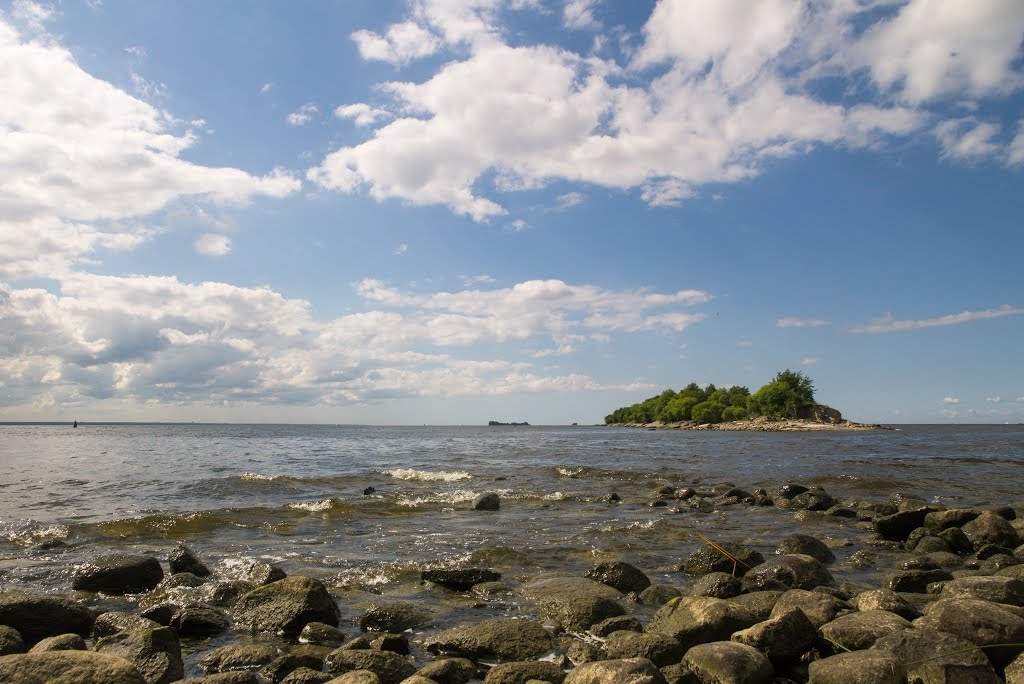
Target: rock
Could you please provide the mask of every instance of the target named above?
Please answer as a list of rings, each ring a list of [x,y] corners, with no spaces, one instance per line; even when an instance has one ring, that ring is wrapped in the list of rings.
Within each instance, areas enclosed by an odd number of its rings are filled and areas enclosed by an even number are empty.
[[[76,633],[84,637],[89,636],[95,617],[93,611],[82,605],[63,597],[46,595],[25,594],[20,592],[2,592],[0,596],[0,625],[6,625],[18,631],[26,646],[32,646],[43,638],[68,633]]]
[[[523,586],[522,592],[525,596],[538,600],[541,615],[556,622],[563,628],[570,631],[582,632],[605,619],[624,614],[626,609],[616,600],[622,594],[607,585],[588,579],[576,577],[558,577],[542,578]]]
[[[843,614],[850,612],[851,608],[847,603],[831,595],[815,591],[794,589],[783,593],[774,606],[771,612],[771,617],[778,617],[785,613],[797,608],[801,610],[813,625],[817,628]]]
[[[371,604],[366,609],[364,614],[359,620],[359,627],[365,631],[392,632],[400,632],[426,624],[434,617],[433,611],[423,604],[417,602],[398,600],[382,600]]]
[[[177,601],[172,601],[168,600],[151,604],[143,603],[139,607],[146,606],[140,613],[140,616],[155,622],[162,626],[169,626],[175,613],[184,607],[184,603]]]
[[[971,552],[973,548],[971,541],[959,527],[952,527],[942,531],[936,536],[946,542],[952,552],[962,554],[966,554]]]
[[[340,648],[346,650],[368,650],[372,648],[370,642],[364,637],[360,636],[355,638],[339,647]]]
[[[886,651],[876,650],[843,653],[811,662],[809,668],[809,684],[902,684],[906,681],[903,666],[896,657]]]
[[[249,643],[223,646],[210,651],[199,659],[198,664],[206,673],[216,673],[233,670],[246,669],[257,669],[272,661],[280,655],[278,647],[272,644]]]
[[[332,679],[334,679],[332,675],[324,673],[316,669],[305,667],[299,667],[291,672],[280,681],[280,684],[325,684]]]
[[[747,645],[730,641],[720,641],[695,646],[687,651],[683,661],[701,682],[712,684],[731,684],[735,683],[756,684],[769,681],[773,675],[773,668],[767,657],[760,651]]]
[[[484,684],[525,684],[531,680],[542,680],[556,684],[561,684],[565,677],[565,674],[560,667],[551,662],[541,661],[524,661],[499,664],[489,671],[484,679]]]
[[[245,671],[235,671],[215,674],[181,680],[175,684],[262,684],[255,672]]]
[[[915,627],[941,630],[963,638],[978,646],[993,646],[999,644],[1021,644],[1024,640],[1024,619],[993,603],[971,599],[939,599],[925,609],[925,615],[913,622]],[[1021,645],[985,649],[986,655],[998,666],[1005,666],[1024,649]]]
[[[790,500],[798,495],[809,491],[808,487],[799,484],[791,483],[781,485],[776,495],[780,498]]]
[[[936,535],[949,528],[960,528],[965,524],[978,517],[979,511],[972,509],[961,509],[951,509],[940,511],[935,511],[927,514],[923,521],[923,526]]]
[[[262,631],[279,632],[292,637],[297,636],[308,622],[320,622],[331,625],[337,625],[340,617],[339,609],[321,581],[306,577],[296,576],[286,578],[258,588],[242,596],[234,608],[234,618],[236,623],[244,627]]]
[[[463,658],[449,658],[435,661],[424,666],[417,671],[418,675],[432,680],[440,684],[464,684],[477,677],[477,668],[470,660]]]
[[[666,584],[655,583],[640,593],[638,600],[641,604],[645,605],[658,606],[663,605],[672,599],[680,596],[681,592],[676,588]]]
[[[688,576],[700,576],[713,572],[725,572],[740,578],[754,567],[764,562],[764,558],[760,553],[738,544],[725,542],[714,545],[706,544],[690,555],[683,565],[682,569]]]
[[[1024,580],[1010,577],[978,576],[954,579],[945,583],[942,588],[941,598],[969,598],[1017,606],[1024,606]]]
[[[793,509],[815,511],[824,511],[835,505],[835,500],[823,489],[819,487],[814,487],[805,492],[797,495],[790,499],[789,507]]]
[[[863,650],[869,648],[879,639],[889,634],[911,628],[910,622],[894,613],[882,610],[865,611],[849,613],[821,626],[820,634],[831,643],[847,650]]]
[[[597,661],[583,664],[570,671],[564,680],[564,684],[667,684],[665,678],[652,662],[643,658],[627,659]]]
[[[727,640],[732,633],[751,626],[757,621],[748,611],[737,605],[725,600],[705,597],[683,597],[664,606],[656,613],[648,628],[648,633],[667,635],[677,639],[687,648],[702,643]]]
[[[287,578],[286,572],[278,566],[262,561],[253,561],[246,569],[241,580],[257,587],[263,586]]]
[[[782,664],[798,660],[816,641],[818,634],[816,627],[798,607],[784,612],[777,616],[758,623],[747,629],[735,632],[731,637],[731,641],[747,645],[765,654],[773,664]]]
[[[888,588],[896,592],[907,593],[925,593],[930,583],[950,580],[954,577],[947,571],[940,569],[932,569],[930,570],[908,570],[897,573],[888,580]]]
[[[160,627],[156,629],[122,632],[101,639],[95,644],[94,651],[120,657],[132,663],[148,684],[168,684],[184,677],[183,662],[178,637],[172,629],[165,627]]]
[[[1024,684],[1024,654],[1021,654],[1005,668],[1005,680],[1006,684]]]
[[[317,622],[310,622],[305,625],[299,635],[298,639],[300,643],[332,646],[336,646],[342,643],[346,636],[338,629],[328,624]]]
[[[183,638],[206,638],[218,635],[228,630],[230,626],[230,620],[225,612],[215,607],[200,603],[191,603],[182,607],[172,615],[170,624]]]
[[[994,544],[1005,547],[1014,548],[1022,543],[1020,536],[1010,523],[1004,518],[993,512],[985,511],[976,518],[965,524],[960,528],[971,542],[976,551],[987,544]]]
[[[749,613],[753,622],[763,621],[771,617],[773,609],[785,592],[781,591],[757,591],[744,594],[728,599],[730,603]]]
[[[661,634],[645,634],[626,631],[619,631],[611,634],[605,641],[604,648],[608,659],[647,658],[660,668],[680,661],[685,653],[685,649],[675,638]]]
[[[36,653],[53,651],[76,650],[87,650],[87,646],[83,637],[77,634],[64,634],[46,638],[40,641],[30,649],[29,653]]]
[[[742,591],[741,581],[732,575],[722,572],[714,572],[701,576],[690,588],[689,595],[704,596],[718,598],[730,598],[739,595]]]
[[[925,506],[912,510],[902,511],[878,518],[874,522],[874,528],[885,539],[896,541],[905,541],[913,530],[924,525],[925,518],[928,514],[936,511],[937,509]]]
[[[260,669],[260,675],[271,684],[279,684],[291,673],[301,668],[320,670],[323,665],[323,658],[318,657],[311,654],[286,654],[276,658]]]
[[[166,577],[160,582],[159,589],[164,590],[182,587],[191,588],[195,588],[205,584],[205,580],[191,573],[185,572],[181,572]]]
[[[0,682],[7,684],[147,684],[146,680],[131,663],[122,658],[94,652],[74,650],[0,656]]]
[[[796,533],[786,536],[776,550],[776,554],[783,555],[801,554],[810,556],[822,563],[827,563],[835,560],[834,554],[824,543],[809,535]]]
[[[861,611],[882,610],[894,613],[908,620],[912,620],[919,616],[917,609],[895,592],[889,589],[868,590],[857,595],[853,604]]]
[[[940,537],[934,536],[926,536],[921,538],[913,549],[919,553],[952,552],[952,549],[948,543]]]
[[[651,585],[650,579],[644,573],[634,566],[621,561],[602,562],[585,573],[586,577],[612,587],[622,593],[641,592]]]
[[[969,682],[977,684],[996,684],[1000,681],[987,657],[971,643],[959,637],[932,629],[907,629],[887,635],[876,641],[872,649],[886,651],[893,654],[907,669],[908,680],[922,684],[945,684],[949,682]]]
[[[154,589],[165,576],[158,560],[149,556],[122,554],[109,554],[94,558],[78,567],[73,578],[72,588],[76,590],[99,592],[114,595],[141,593]]]
[[[544,655],[552,649],[551,637],[539,622],[528,619],[502,619],[498,618],[452,628],[433,635],[424,640],[423,646],[432,653],[461,656],[475,660],[492,659],[503,661],[520,661]]]
[[[497,493],[490,492],[486,492],[478,495],[472,500],[472,507],[474,510],[487,511],[496,511],[500,509],[500,499]]]
[[[204,595],[208,603],[215,606],[224,607],[229,607],[234,605],[241,596],[255,589],[257,585],[240,580],[228,580],[204,585]]]
[[[338,649],[329,654],[326,660],[328,673],[337,674],[342,674],[353,671],[362,670],[367,670],[375,674],[382,684],[398,684],[415,673],[416,669],[406,657],[392,652],[369,650],[348,650]]]
[[[835,586],[835,581],[830,572],[816,559],[805,555],[788,555],[769,559],[746,574],[743,579],[743,587],[748,591],[760,589],[774,589],[778,584],[788,588],[803,589],[811,589],[818,586]]]
[[[410,645],[408,640],[404,635],[400,634],[386,633],[378,637],[371,642],[371,648],[383,651],[388,651],[404,655],[410,654]]]
[[[643,626],[637,618],[632,616],[624,615],[609,618],[591,626],[589,630],[592,635],[599,637],[606,637],[616,631],[627,631],[641,633],[644,631]]]
[[[476,584],[501,580],[501,574],[490,569],[440,569],[421,571],[421,580],[432,582],[456,591],[465,591],[470,589]]]
[[[26,645],[20,633],[15,628],[0,624],[0,656],[23,653],[26,652]]]
[[[169,569],[172,574],[183,573],[190,573],[195,576],[201,578],[210,576],[211,572],[207,566],[201,562],[196,554],[191,550],[183,545],[177,545],[172,551],[168,558]]]

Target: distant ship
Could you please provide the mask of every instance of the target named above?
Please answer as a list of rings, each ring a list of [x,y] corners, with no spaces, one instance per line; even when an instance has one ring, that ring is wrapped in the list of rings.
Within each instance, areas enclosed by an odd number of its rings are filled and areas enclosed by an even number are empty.
[[[492,420],[488,422],[488,426],[528,426],[531,425],[527,422],[516,422],[506,423]]]

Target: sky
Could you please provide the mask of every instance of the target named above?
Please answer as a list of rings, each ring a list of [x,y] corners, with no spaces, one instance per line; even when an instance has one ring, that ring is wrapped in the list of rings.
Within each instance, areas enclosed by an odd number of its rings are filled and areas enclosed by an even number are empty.
[[[353,0],[325,3],[75,0],[0,2],[0,421],[141,421],[480,424],[490,420],[593,424],[618,407],[691,382],[757,389],[786,367],[809,374],[822,401],[861,422],[1023,422],[1024,399],[1024,2],[1009,0]]]

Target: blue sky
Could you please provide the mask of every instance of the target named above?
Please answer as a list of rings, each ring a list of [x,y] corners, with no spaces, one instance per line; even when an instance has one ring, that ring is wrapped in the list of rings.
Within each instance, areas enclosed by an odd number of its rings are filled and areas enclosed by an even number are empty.
[[[804,370],[815,380],[819,398],[855,420],[885,422],[1019,422],[1024,420],[1024,276],[1024,6],[1017,0],[755,0],[614,2],[606,0],[358,0],[330,3],[69,0],[53,3],[0,2],[0,384],[0,420],[156,420],[479,424],[490,419],[593,423],[615,408],[690,382],[758,387],[784,368]]]

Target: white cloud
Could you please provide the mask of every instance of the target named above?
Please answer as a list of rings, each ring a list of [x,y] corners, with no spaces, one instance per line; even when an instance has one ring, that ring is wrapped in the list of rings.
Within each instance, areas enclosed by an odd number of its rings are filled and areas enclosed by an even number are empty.
[[[945,396],[942,400],[944,404],[959,404],[961,399],[949,396]]]
[[[201,236],[194,241],[193,246],[197,253],[208,256],[224,256],[231,252],[231,238],[225,235],[209,233]]]
[[[51,5],[45,5],[29,0],[14,0],[11,6],[11,14],[12,18],[21,23],[34,32],[41,32],[45,30],[45,24],[54,18],[55,14],[55,8]]]
[[[409,248],[407,243],[400,243],[395,249],[393,253],[396,257],[404,254],[408,252],[408,248]]]
[[[911,320],[895,320],[890,314],[884,317],[875,319],[868,323],[851,327],[850,331],[854,333],[884,333],[961,324],[981,320],[1024,314],[1024,307],[1015,307],[1004,305],[996,308],[980,311],[966,311],[956,314],[951,314],[929,319]]]
[[[260,94],[266,94],[270,92],[273,87],[273,83],[267,82],[261,86],[259,90]]]
[[[529,223],[522,219],[516,219],[508,224],[508,229],[514,232],[522,232],[530,227]]]
[[[1024,164],[1024,118],[1018,122],[1018,129],[1016,135],[1008,147],[1007,152],[1007,165],[1014,166]]]
[[[384,61],[394,64],[399,64],[426,57],[435,53],[441,46],[441,40],[428,30],[423,28],[414,22],[403,22],[389,27],[385,34],[381,35],[367,30],[360,30],[351,34],[363,59],[370,60]]]
[[[558,196],[556,199],[555,211],[563,211],[575,206],[582,204],[586,198],[581,192],[570,192]]]
[[[821,357],[807,357],[802,360],[801,363],[802,366],[808,366],[817,365],[821,361]]]
[[[297,110],[287,115],[286,119],[288,124],[295,126],[302,126],[310,122],[319,111],[318,107],[313,103],[306,103]]]
[[[997,395],[993,396],[988,396],[986,397],[986,401],[990,403],[998,403],[1002,402],[1002,397]]]
[[[601,28],[601,23],[594,15],[594,9],[598,3],[598,0],[566,0],[563,10],[563,24],[566,28],[578,30],[597,30]]]
[[[148,56],[147,52],[144,47],[140,46],[126,46],[123,51],[136,59],[144,59]]]
[[[492,276],[484,274],[473,276],[459,276],[465,287],[470,287],[481,284],[492,284],[496,282]]]
[[[354,103],[356,104],[345,105],[337,107],[334,111],[334,115],[339,118],[348,119],[352,119],[356,126],[361,127],[373,125],[383,119],[393,117],[390,113],[385,110],[373,107],[364,103]]]
[[[796,317],[786,317],[778,319],[776,325],[780,328],[806,328],[821,327],[829,325],[829,321],[821,319],[804,319]]]
[[[1001,129],[998,125],[986,122],[978,122],[970,118],[943,121],[935,127],[935,135],[939,140],[943,149],[942,157],[952,159],[970,161],[993,156],[1002,148],[993,140],[999,133]]]
[[[693,196],[694,192],[685,182],[678,179],[668,179],[650,183],[644,186],[641,197],[645,202],[654,207],[679,206],[682,200]]]

